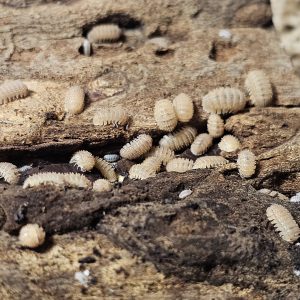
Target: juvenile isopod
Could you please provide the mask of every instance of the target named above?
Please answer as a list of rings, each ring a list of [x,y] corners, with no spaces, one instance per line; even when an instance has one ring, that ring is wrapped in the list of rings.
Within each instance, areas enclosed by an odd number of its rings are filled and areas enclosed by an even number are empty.
[[[166,169],[167,172],[176,172],[183,173],[189,170],[192,170],[194,162],[191,160],[184,158],[175,158],[168,162]]]
[[[300,229],[298,225],[295,221],[290,213],[286,208],[281,205],[277,204],[273,204],[267,208],[266,213],[267,217],[269,220],[274,226],[276,231],[278,232],[282,239],[288,242],[292,243],[298,239],[300,234]]]
[[[146,134],[142,134],[130,142],[126,144],[121,148],[120,153],[121,157],[125,158],[130,160],[138,158],[149,151],[150,150],[152,146],[152,141],[153,143],[151,136],[150,136]]]
[[[91,43],[98,42],[112,42],[116,41],[121,37],[122,33],[122,31],[118,25],[114,24],[104,24],[93,27],[89,33],[88,32],[87,38]]]
[[[210,114],[207,121],[207,128],[208,132],[213,138],[217,138],[222,136],[224,133],[224,122],[222,118],[219,115],[215,114]]]
[[[102,175],[105,178],[111,182],[117,181],[117,175],[113,167],[105,160],[98,157],[96,157],[95,160],[95,167]]]
[[[91,56],[92,53],[92,49],[90,41],[86,39],[84,39],[82,46],[83,50],[83,54],[86,56]]]
[[[200,157],[194,162],[193,169],[199,169],[212,168],[227,164],[228,162],[228,160],[227,160],[221,156],[202,156],[204,157]]]
[[[154,177],[159,170],[160,169],[161,161],[159,158],[155,157],[148,157],[140,164],[136,164],[131,167],[129,171],[129,178],[134,179],[138,179],[142,180],[147,178]]]
[[[6,162],[1,162],[0,165],[0,178],[1,178],[5,179],[3,180],[10,184],[17,184],[19,180],[20,175],[18,169],[14,164]]]
[[[251,103],[255,106],[259,107],[263,107],[267,106],[272,102],[273,94],[271,82],[263,70],[253,70],[248,73],[245,82],[245,87],[249,94]]]
[[[202,104],[204,110],[209,113],[222,114],[230,113],[234,113],[244,109],[246,104],[246,100],[245,96],[239,89],[235,88],[224,87],[220,87],[215,89],[211,91],[203,97]]]
[[[237,138],[231,135],[225,135],[221,140],[218,145],[219,149],[226,152],[233,152],[241,148],[241,144]]]
[[[6,104],[20,98],[25,98],[29,93],[27,86],[24,83],[19,80],[16,80],[12,81],[7,81],[0,85],[0,105],[5,104]]]
[[[239,152],[237,162],[239,172],[240,176],[244,178],[248,178],[252,176],[255,172],[256,168],[256,158],[254,154],[250,150],[246,149]]]
[[[158,158],[162,161],[163,165],[166,165],[171,159],[175,158],[175,154],[174,151],[166,147],[158,146],[160,147],[154,147],[148,154],[148,156],[154,156]]]
[[[187,197],[192,194],[192,190],[189,189],[181,191],[179,195],[179,199],[183,199]]]
[[[299,203],[300,201],[300,193],[297,193],[297,194],[293,196],[290,198],[290,202],[297,203]]]
[[[197,130],[196,129],[192,127],[186,126],[175,132],[176,133],[166,135],[159,141],[159,145],[162,147],[166,147],[172,150],[177,151],[187,147],[191,145],[195,138],[197,134]]]
[[[177,118],[180,122],[188,122],[192,119],[194,111],[194,108],[193,103],[190,97],[186,94],[185,93],[181,93],[174,98],[173,103],[173,104]]]
[[[84,109],[84,102],[85,94],[83,89],[79,86],[72,86],[67,90],[64,101],[64,108],[65,112],[71,115],[73,115],[80,114]]]
[[[196,156],[204,154],[212,145],[213,143],[213,139],[210,135],[206,133],[201,133],[203,134],[200,134],[196,137],[191,146],[191,150],[192,154],[196,155]]]
[[[19,241],[22,247],[35,248],[43,244],[45,240],[45,233],[44,229],[37,224],[27,224],[20,229],[19,236]]]
[[[91,171],[93,168],[95,164],[95,159],[93,155],[89,152],[85,150],[81,150],[81,151],[76,152],[72,157],[70,161],[71,164],[75,164],[82,172]]]
[[[113,108],[106,108],[98,110],[95,114],[93,118],[93,124],[97,126],[102,126],[112,124],[116,126],[122,126],[126,124],[129,118],[128,114],[124,108],[120,107],[117,107]]]
[[[176,126],[178,121],[177,118],[174,108],[171,101],[167,99],[164,99],[156,101],[154,109],[154,117],[158,127],[162,130],[170,132],[174,130]]]
[[[120,158],[121,157],[117,154],[107,154],[103,156],[104,160],[110,163],[112,163],[117,162]]]
[[[100,179],[96,180],[93,184],[93,190],[99,192],[107,192],[111,191],[113,187],[112,186],[112,185],[108,180],[104,179]]]

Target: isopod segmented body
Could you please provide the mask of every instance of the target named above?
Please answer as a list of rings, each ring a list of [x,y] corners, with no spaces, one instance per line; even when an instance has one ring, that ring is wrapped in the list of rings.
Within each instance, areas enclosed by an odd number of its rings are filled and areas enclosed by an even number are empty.
[[[160,147],[154,147],[148,154],[148,156],[154,156],[160,159],[161,160],[163,165],[166,165],[171,159],[175,158],[175,154],[174,151],[166,147],[158,146]]]
[[[3,180],[10,184],[17,184],[19,180],[20,175],[18,169],[14,164],[6,162],[1,162],[0,165],[0,178],[1,178],[5,179]]]
[[[104,179],[100,179],[96,180],[93,184],[93,190],[99,192],[107,192],[111,191],[113,187],[112,186],[112,185],[108,180]]]
[[[95,167],[102,175],[105,178],[111,182],[117,181],[117,175],[113,167],[106,161],[105,160],[98,157],[96,157],[95,160]]]
[[[104,155],[103,159],[108,162],[112,163],[118,161],[120,158],[121,157],[117,154],[107,154],[105,155]]]
[[[224,133],[224,122],[222,118],[217,114],[210,114],[207,121],[207,128],[208,132],[213,138],[217,138],[222,136]]]
[[[93,124],[97,126],[109,125],[110,124],[124,126],[127,122],[129,117],[127,111],[120,107],[116,107],[114,108],[107,108],[98,110],[95,114],[93,118]]]
[[[204,157],[200,157],[194,162],[193,169],[199,169],[212,168],[227,164],[228,162],[228,160],[227,160],[221,156],[202,156]]]
[[[121,148],[120,153],[122,157],[130,160],[138,158],[149,151],[150,150],[152,146],[152,141],[153,143],[151,136],[150,136],[146,134],[142,134],[130,142],[126,144]]]
[[[246,104],[246,100],[245,96],[242,91],[236,88],[221,87],[215,89],[211,91],[203,97],[202,104],[204,110],[209,113],[222,114],[238,112],[238,111],[243,110]]]
[[[93,168],[95,164],[95,159],[93,155],[89,152],[85,150],[81,150],[81,151],[76,152],[72,157],[70,161],[71,164],[75,164],[82,172],[91,171]]]
[[[71,86],[67,91],[65,96],[64,105],[64,110],[71,115],[74,115],[79,114],[83,111],[84,107],[84,102],[85,94],[83,89],[79,86]]]
[[[182,128],[176,132],[172,134],[165,135],[159,142],[160,147],[166,147],[172,150],[177,151],[187,147],[191,145],[195,138],[197,134],[197,130],[196,129],[192,127],[187,126]]]
[[[137,164],[132,166],[129,171],[129,178],[134,179],[138,179],[142,180],[147,178],[154,177],[159,170],[160,169],[161,161],[159,158],[152,156],[154,157],[149,157],[144,160],[141,164]]]
[[[237,138],[231,135],[225,135],[221,140],[218,145],[219,149],[226,152],[233,152],[241,148],[241,144]]]
[[[174,108],[171,101],[167,99],[164,99],[156,101],[154,109],[154,117],[158,127],[162,130],[170,132],[174,130],[176,126],[178,121],[177,118]]]
[[[180,122],[188,122],[192,119],[194,111],[194,108],[193,103],[191,99],[187,94],[183,93],[180,94],[174,98],[173,103],[173,104],[175,111],[177,117]]]
[[[277,204],[273,204],[267,208],[266,213],[267,217],[271,223],[275,226],[275,230],[278,232],[282,239],[288,242],[292,243],[298,239],[300,234],[300,229],[298,225],[295,221],[290,213],[286,208],[281,205]]]
[[[0,105],[5,104],[6,104],[20,98],[25,98],[29,93],[27,86],[24,83],[19,80],[16,80],[12,81],[7,81],[0,85]]]
[[[237,162],[239,172],[240,176],[244,178],[248,178],[252,176],[255,172],[256,168],[256,158],[254,154],[254,153],[247,149],[246,149],[239,152]]]
[[[203,133],[201,134],[200,134],[196,137],[191,146],[191,150],[192,154],[197,155],[201,155],[207,152],[208,148],[212,146],[213,142],[213,138],[208,134],[207,133]]]
[[[166,169],[167,172],[176,172],[183,173],[189,170],[192,170],[194,162],[191,160],[184,158],[175,158],[168,162]]]
[[[93,27],[89,33],[88,32],[87,38],[91,43],[98,42],[112,42],[116,41],[121,37],[122,33],[122,31],[118,25],[114,24],[104,24]]]
[[[45,240],[45,233],[44,229],[37,224],[28,224],[24,226],[20,229],[19,236],[19,241],[22,247],[35,248],[43,244]]]
[[[271,82],[263,70],[253,70],[248,73],[245,82],[245,87],[249,94],[251,103],[255,106],[260,107],[264,107],[268,105],[272,102],[273,94]]]

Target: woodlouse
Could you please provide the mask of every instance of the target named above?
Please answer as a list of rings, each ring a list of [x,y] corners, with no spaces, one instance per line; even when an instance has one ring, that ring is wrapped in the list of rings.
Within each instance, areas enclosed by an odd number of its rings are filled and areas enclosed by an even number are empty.
[[[121,157],[117,154],[107,154],[105,155],[104,155],[103,159],[108,162],[111,163],[118,161],[120,158]]]
[[[0,105],[5,104],[6,104],[20,98],[25,98],[29,93],[27,86],[24,83],[19,80],[16,80],[12,81],[7,81],[0,85]]]
[[[98,42],[111,42],[116,41],[121,37],[122,33],[122,31],[118,25],[114,24],[102,24],[92,28],[90,32],[88,33],[87,38],[91,43]]]
[[[288,242],[292,243],[298,239],[300,234],[300,229],[298,225],[293,218],[291,214],[286,208],[281,205],[277,204],[273,204],[267,208],[266,213],[267,217],[269,220],[274,226],[276,231],[278,232],[282,239]]]
[[[113,187],[111,183],[108,180],[104,179],[100,179],[96,180],[93,184],[93,190],[99,192],[107,192],[111,191]]]
[[[240,176],[244,178],[248,178],[252,176],[255,172],[256,168],[256,158],[254,154],[254,153],[247,149],[246,149],[239,152],[237,162],[239,172]]]
[[[251,103],[255,106],[260,107],[264,107],[268,105],[272,102],[273,94],[271,82],[263,70],[253,70],[248,73],[245,82],[245,87],[249,94]]]
[[[204,154],[212,145],[213,143],[213,139],[210,135],[206,133],[202,133],[197,136],[193,142],[190,149],[191,149],[192,154],[196,155],[196,156]]]
[[[207,128],[208,132],[213,138],[217,138],[222,136],[224,133],[224,122],[222,118],[219,115],[215,114],[210,114],[207,121]]]
[[[232,135],[225,135],[221,140],[218,145],[219,149],[226,152],[233,152],[241,148],[241,144],[237,138]]]
[[[102,175],[105,178],[111,182],[114,182],[118,180],[117,175],[113,167],[106,161],[105,160],[98,157],[96,157],[95,160],[95,167]]]
[[[175,158],[175,154],[174,151],[166,147],[158,146],[160,147],[154,147],[148,154],[148,156],[154,156],[158,158],[162,161],[163,165],[166,165],[171,159]]]
[[[166,147],[172,150],[177,151],[187,147],[191,145],[195,138],[197,134],[197,130],[193,127],[185,126],[176,132],[172,134],[165,135],[159,142],[160,147]]]
[[[155,157],[148,157],[140,164],[136,164],[131,167],[129,171],[129,178],[134,179],[138,179],[142,180],[147,178],[154,177],[159,169],[160,169],[161,161],[159,158]]]
[[[95,159],[93,155],[88,151],[84,150],[79,150],[81,151],[77,151],[72,157],[70,161],[71,164],[75,164],[82,172],[91,171],[93,168],[95,164]]]
[[[179,199],[183,199],[192,194],[192,190],[188,189],[186,190],[181,191],[179,195]]]
[[[146,134],[141,134],[136,138],[122,147],[120,151],[120,155],[124,158],[131,160],[139,157],[146,153],[150,150],[152,146],[152,141],[153,143],[151,136]]]
[[[84,39],[82,46],[83,50],[83,54],[86,56],[91,56],[92,50],[90,41],[86,39]]]
[[[181,93],[174,98],[173,103],[173,104],[177,118],[180,122],[188,122],[192,119],[194,112],[194,108],[193,103],[191,99],[187,94],[183,93]]]
[[[211,91],[203,97],[202,104],[204,110],[209,113],[222,114],[238,112],[238,111],[243,110],[246,104],[246,100],[245,96],[242,91],[236,88],[221,87],[215,89]]]
[[[183,173],[187,171],[192,169],[193,167],[194,162],[191,160],[184,158],[175,158],[168,162],[166,169],[167,172],[176,172]]]
[[[112,124],[116,126],[122,126],[126,124],[129,118],[128,114],[124,108],[120,107],[117,107],[113,108],[106,108],[98,110],[95,114],[93,118],[93,124],[97,126],[102,126]]]
[[[64,108],[65,112],[71,114],[69,115],[73,115],[80,114],[84,109],[84,102],[85,94],[83,89],[79,86],[72,86],[67,90],[64,101]]]
[[[167,99],[164,99],[156,101],[154,109],[154,117],[158,127],[162,130],[170,132],[174,130],[176,126],[178,121],[177,118],[174,108],[171,101]]]
[[[44,229],[37,224],[27,224],[20,229],[19,236],[19,240],[20,244],[24,247],[33,248],[35,248],[43,244],[45,240],[45,233]]]
[[[212,168],[227,164],[228,162],[228,160],[227,160],[221,156],[202,156],[204,157],[200,157],[194,162],[193,169],[199,169]]]
[[[3,180],[10,184],[17,184],[19,180],[20,175],[18,169],[14,164],[6,162],[1,162],[0,165],[0,178],[1,178],[5,179]]]

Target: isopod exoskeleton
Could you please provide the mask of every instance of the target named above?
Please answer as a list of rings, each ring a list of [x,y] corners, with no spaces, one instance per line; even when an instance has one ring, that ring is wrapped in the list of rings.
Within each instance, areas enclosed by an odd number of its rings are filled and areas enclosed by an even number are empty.
[[[171,101],[167,99],[164,99],[156,101],[154,109],[154,117],[158,127],[162,130],[170,132],[174,130],[176,126],[178,121],[177,118],[174,108]]]
[[[273,94],[271,82],[263,70],[253,70],[248,73],[245,82],[245,87],[249,94],[251,103],[255,106],[260,107],[264,107],[268,105],[272,102]]]
[[[142,180],[147,178],[154,177],[159,170],[160,169],[161,161],[160,159],[154,156],[153,157],[149,157],[144,160],[141,164],[136,164],[131,167],[129,171],[129,178],[134,179],[138,179]]]
[[[45,233],[44,229],[37,224],[27,224],[20,229],[19,236],[19,241],[22,247],[35,248],[43,244],[45,240]]]
[[[199,169],[212,168],[227,164],[228,162],[228,160],[227,160],[221,156],[202,156],[204,157],[200,157],[194,162],[193,169]]]
[[[130,160],[138,158],[149,151],[150,150],[152,146],[152,141],[153,143],[151,136],[150,136],[146,134],[142,134],[130,142],[126,144],[121,148],[120,153],[122,157]]]
[[[218,145],[219,149],[226,152],[233,152],[241,148],[241,144],[237,138],[231,135],[225,135],[221,140]]]
[[[248,178],[252,176],[255,172],[256,168],[256,158],[254,154],[254,153],[247,149],[246,149],[239,152],[237,162],[239,172],[240,176],[244,178]]]
[[[98,157],[96,157],[95,160],[95,167],[102,175],[105,178],[111,182],[113,182],[117,181],[117,175],[113,167],[106,161],[105,160]]]
[[[211,91],[203,97],[202,104],[204,110],[209,113],[221,114],[234,113],[244,109],[246,104],[246,100],[245,96],[243,92],[236,88],[222,87],[215,89]]]
[[[160,159],[161,160],[163,165],[166,165],[171,159],[175,158],[175,154],[174,151],[166,147],[158,146],[160,147],[155,147],[146,155],[150,156],[154,156]]]
[[[268,207],[266,211],[267,217],[269,220],[274,226],[276,231],[278,232],[282,239],[288,242],[292,243],[296,241],[299,237],[300,233],[300,229],[298,225],[295,221],[290,213],[286,208],[281,205],[277,204],[272,204],[272,205]]]
[[[207,121],[207,128],[208,132],[213,138],[217,138],[222,136],[224,133],[224,122],[222,118],[217,114],[210,114]]]
[[[93,184],[93,190],[99,192],[107,192],[111,191],[113,187],[111,183],[108,180],[104,179],[100,179],[96,180]]]
[[[117,154],[107,154],[105,155],[104,155],[103,159],[108,162],[111,163],[117,162],[120,158],[121,157]]]
[[[120,38],[122,34],[122,30],[121,29],[118,25],[114,24],[104,24],[93,27],[89,33],[88,32],[87,38],[91,43],[98,42],[112,42],[116,41]]]
[[[95,114],[93,118],[93,124],[97,126],[102,126],[111,124],[116,125],[122,126],[126,124],[129,118],[128,114],[124,108],[120,107],[116,107],[112,108],[106,108],[98,110]]]
[[[194,162],[191,160],[184,158],[175,158],[168,162],[166,169],[167,172],[176,172],[183,173],[189,170],[192,170]]]
[[[91,171],[93,168],[95,164],[95,159],[93,155],[89,152],[85,150],[81,150],[81,151],[76,152],[72,157],[70,161],[71,164],[75,164],[82,172]]]
[[[6,104],[20,98],[25,98],[29,93],[27,86],[24,83],[19,80],[16,80],[12,81],[7,81],[0,85],[0,105],[5,104]]]
[[[17,184],[19,180],[20,175],[18,169],[14,164],[6,162],[1,162],[0,165],[0,178],[1,178],[5,179],[3,180],[10,184]]]
[[[71,86],[67,91],[65,97],[64,104],[64,108],[65,112],[71,114],[69,115],[74,115],[79,114],[83,111],[84,107],[84,102],[85,94],[83,89],[79,86]]]
[[[206,133],[201,133],[203,134],[200,134],[196,137],[191,146],[191,150],[192,154],[196,155],[196,156],[204,154],[212,145],[213,143],[213,139],[210,135]]]
[[[188,122],[192,119],[194,111],[193,103],[191,99],[187,94],[183,93],[181,93],[174,98],[173,103],[173,104],[175,111],[177,117],[180,122]]]

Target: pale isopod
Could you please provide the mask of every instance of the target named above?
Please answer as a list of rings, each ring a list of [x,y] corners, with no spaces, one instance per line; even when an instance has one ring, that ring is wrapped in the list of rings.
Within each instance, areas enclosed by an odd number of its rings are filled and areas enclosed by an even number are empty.
[[[215,89],[211,91],[203,97],[202,105],[204,110],[209,113],[222,114],[238,112],[238,111],[243,110],[246,104],[246,100],[245,96],[239,89],[226,87],[226,88],[221,87]]]
[[[105,160],[98,157],[96,157],[95,160],[95,167],[102,175],[105,178],[111,182],[117,181],[117,175],[113,167],[106,161]]]
[[[213,138],[217,138],[222,136],[224,133],[224,122],[222,118],[219,115],[215,114],[210,114],[207,121],[207,128],[208,132]]]
[[[154,147],[148,154],[148,156],[154,156],[158,158],[162,161],[163,165],[166,165],[171,159],[175,158],[175,154],[174,151],[166,147],[158,146],[160,147]]]
[[[192,154],[197,155],[201,155],[207,152],[208,148],[212,146],[213,142],[213,138],[208,134],[206,133],[202,133],[197,136],[191,146],[191,150]]]
[[[5,179],[3,180],[10,184],[16,184],[18,183],[20,174],[18,169],[14,164],[6,162],[1,162],[0,165],[0,178],[1,178]]]
[[[186,190],[184,190],[180,192],[179,197],[181,199],[183,199],[192,194],[192,190],[188,189]]]
[[[19,240],[20,244],[24,247],[33,248],[35,248],[43,244],[45,240],[45,233],[44,229],[37,224],[27,224],[20,229],[19,236]]]
[[[107,192],[111,191],[113,187],[112,186],[112,185],[108,180],[104,179],[100,179],[96,180],[93,184],[93,190],[99,192]]]
[[[20,98],[25,98],[29,93],[27,86],[22,82],[19,80],[16,80],[12,81],[7,81],[0,85],[0,105],[9,103],[10,102]]]
[[[193,167],[194,162],[191,160],[183,158],[175,158],[168,162],[166,169],[167,172],[176,172],[183,173],[187,171],[192,169]]]
[[[270,81],[264,71],[260,70],[254,70],[249,72],[246,78],[245,83],[246,90],[248,91],[250,97],[251,103],[255,106],[260,107],[264,107],[270,104],[272,100],[273,96],[272,86]]]
[[[282,239],[288,242],[292,243],[298,239],[300,234],[300,229],[298,225],[295,221],[290,213],[286,208],[281,205],[277,204],[272,204],[272,205],[268,207],[266,211],[267,217],[269,220],[274,226],[276,231],[278,232]]]
[[[93,118],[93,124],[97,126],[109,125],[110,124],[124,126],[127,122],[129,117],[128,114],[124,108],[120,107],[116,107],[114,108],[106,108],[98,110],[95,114]]]
[[[255,172],[256,168],[256,158],[254,154],[250,150],[246,149],[239,152],[237,162],[239,172],[240,176],[244,178],[248,178],[252,176]]]
[[[85,94],[83,89],[79,86],[71,86],[67,91],[65,97],[64,104],[64,108],[65,112],[71,114],[69,115],[74,115],[79,114],[83,111],[84,107],[84,102]]]
[[[88,32],[87,38],[91,43],[98,42],[111,42],[116,41],[121,37],[122,31],[118,25],[114,24],[104,24],[93,27],[89,33]]]
[[[297,203],[299,203],[300,201],[300,193],[297,193],[297,194],[293,196],[290,198],[290,202]]]
[[[228,160],[227,160],[221,156],[202,156],[204,157],[200,157],[194,162],[193,169],[199,169],[212,168],[227,164],[228,162]]]
[[[91,56],[91,54],[92,50],[90,41],[86,39],[84,39],[82,47],[83,49],[83,54],[86,56]]]
[[[233,152],[241,148],[241,144],[237,138],[231,135],[225,135],[221,140],[218,145],[219,149],[226,152]]]
[[[187,94],[183,93],[180,94],[174,98],[173,103],[173,104],[175,111],[177,117],[180,122],[188,122],[192,119],[194,111],[193,103],[191,99]]]
[[[167,99],[164,99],[156,101],[154,111],[154,117],[159,129],[170,132],[174,130],[177,124],[177,119],[175,111],[171,101]]]
[[[110,163],[113,163],[119,160],[120,158],[121,157],[117,154],[106,154],[105,156],[104,154],[104,158],[103,156],[104,160],[105,160]]]
[[[147,178],[154,177],[159,169],[160,169],[161,161],[159,158],[155,157],[147,157],[141,164],[137,164],[132,166],[129,171],[129,178],[134,179],[138,179],[142,180]]]
[[[89,152],[85,150],[81,150],[81,151],[76,152],[72,157],[70,161],[71,164],[75,164],[82,172],[91,171],[93,168],[95,164],[95,159],[93,155]]]

